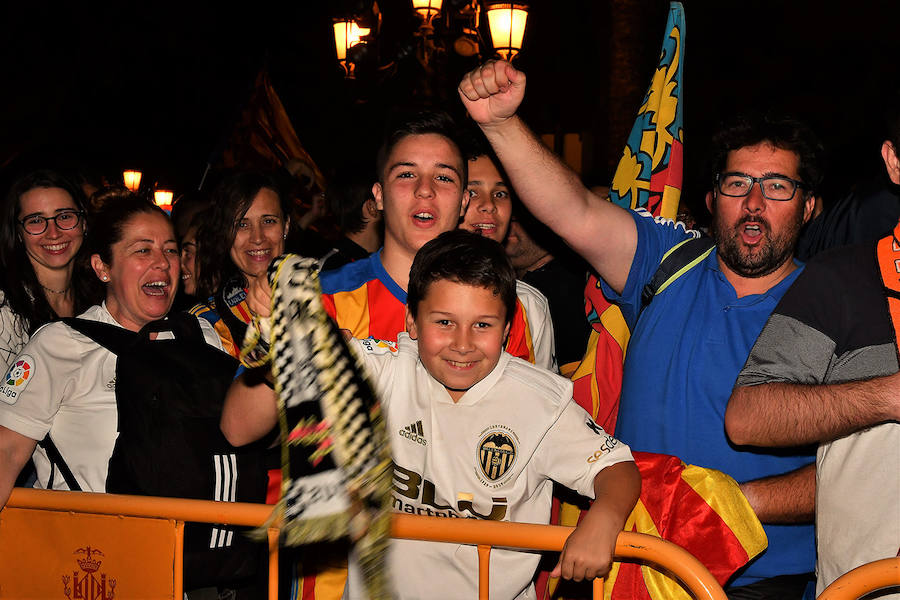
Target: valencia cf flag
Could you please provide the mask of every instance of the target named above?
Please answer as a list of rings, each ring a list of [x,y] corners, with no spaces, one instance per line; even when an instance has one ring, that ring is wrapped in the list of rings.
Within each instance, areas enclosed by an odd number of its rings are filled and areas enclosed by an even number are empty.
[[[671,2],[668,20],[659,61],[616,170],[610,190],[610,201],[625,208],[644,208],[653,215],[674,218],[677,212],[682,183],[683,131],[683,104],[681,100],[683,67],[685,22],[683,8],[680,2]]]

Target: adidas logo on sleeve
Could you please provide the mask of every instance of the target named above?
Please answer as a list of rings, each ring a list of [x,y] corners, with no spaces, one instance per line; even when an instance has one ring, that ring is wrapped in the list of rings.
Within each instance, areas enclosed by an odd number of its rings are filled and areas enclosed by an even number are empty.
[[[421,419],[400,429],[398,433],[403,437],[427,447],[427,441],[424,436],[424,432]]]

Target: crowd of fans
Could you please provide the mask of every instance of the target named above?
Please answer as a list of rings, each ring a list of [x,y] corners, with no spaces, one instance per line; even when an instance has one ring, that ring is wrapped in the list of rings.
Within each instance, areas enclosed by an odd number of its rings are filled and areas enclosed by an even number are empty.
[[[890,116],[882,154],[890,182],[878,188],[877,202],[859,192],[823,211],[820,199],[822,146],[805,126],[789,117],[739,117],[710,141],[711,171],[706,203],[712,217],[709,250],[648,298],[646,290],[670,248],[702,235],[682,224],[619,208],[589,190],[515,116],[525,91],[525,75],[505,63],[491,62],[467,75],[459,87],[464,105],[479,128],[462,135],[447,114],[423,110],[392,123],[376,158],[376,182],[355,175],[336,179],[306,214],[300,214],[281,182],[268,174],[246,171],[229,174],[208,194],[179,199],[171,217],[144,198],[120,188],[85,192],[55,171],[36,171],[19,178],[7,192],[0,230],[0,364],[7,374],[0,389],[0,507],[16,484],[74,490],[56,457],[61,454],[80,490],[106,492],[106,470],[117,440],[116,354],[59,319],[77,316],[137,332],[177,310],[195,316],[207,344],[236,358],[253,316],[267,316],[267,268],[284,251],[320,257],[323,306],[337,325],[355,338],[383,340],[398,361],[363,354],[382,394],[395,461],[395,509],[485,517],[503,502],[505,519],[549,522],[551,478],[597,500],[566,547],[553,574],[578,581],[608,573],[615,536],[638,497],[631,450],[674,455],[689,463],[721,470],[735,479],[766,531],[769,549],[730,579],[729,598],[810,598],[843,573],[865,562],[897,554],[900,542],[900,403],[897,399],[897,273],[891,252],[900,246],[895,232],[900,212],[895,186],[900,184],[900,116]],[[574,402],[567,376],[584,355],[592,329],[585,318],[583,291],[590,270],[598,276],[605,297],[619,306],[631,335],[621,372],[621,406],[612,439]],[[463,597],[476,585],[474,554],[437,552],[412,542],[394,545],[392,567],[399,597]],[[236,378],[225,404],[221,430],[234,446],[275,440],[275,395],[267,376],[250,370]],[[290,597],[363,597],[352,566],[346,592],[346,550],[291,557],[287,570]],[[531,598],[537,561],[499,555],[508,575],[490,578],[498,597]],[[327,207],[340,228],[339,238],[320,237],[313,222]],[[278,500],[278,453],[269,450],[269,502]],[[254,581],[242,583],[247,598],[259,592]],[[427,490],[408,494],[415,479]]]

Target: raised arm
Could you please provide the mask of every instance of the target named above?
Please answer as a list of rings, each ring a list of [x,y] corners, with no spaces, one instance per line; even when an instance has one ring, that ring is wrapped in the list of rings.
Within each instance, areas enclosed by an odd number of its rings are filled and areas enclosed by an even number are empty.
[[[533,214],[560,236],[590,263],[610,286],[620,293],[624,287],[636,249],[637,236],[635,225],[628,212],[596,196],[584,187],[578,176],[542,144],[518,117],[516,111],[524,96],[525,75],[506,62],[490,61],[464,76],[459,87],[460,96],[468,112],[479,125],[496,152],[517,194]]]
[[[900,373],[861,381],[836,384],[814,385],[787,383],[774,383],[737,387],[732,392],[725,415],[726,433],[735,444],[742,445],[788,447],[830,441],[883,422],[900,420]]]

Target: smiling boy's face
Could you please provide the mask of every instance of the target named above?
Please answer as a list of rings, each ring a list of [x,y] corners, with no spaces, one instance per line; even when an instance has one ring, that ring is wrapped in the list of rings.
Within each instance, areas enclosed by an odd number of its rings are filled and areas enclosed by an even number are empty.
[[[504,304],[500,296],[487,288],[463,284],[449,280],[437,280],[428,286],[426,294],[418,304],[418,316],[414,319],[407,311],[407,329],[411,337],[418,340],[418,350],[420,358],[427,371],[445,387],[455,403],[466,391],[489,374],[498,363],[509,328]]]

